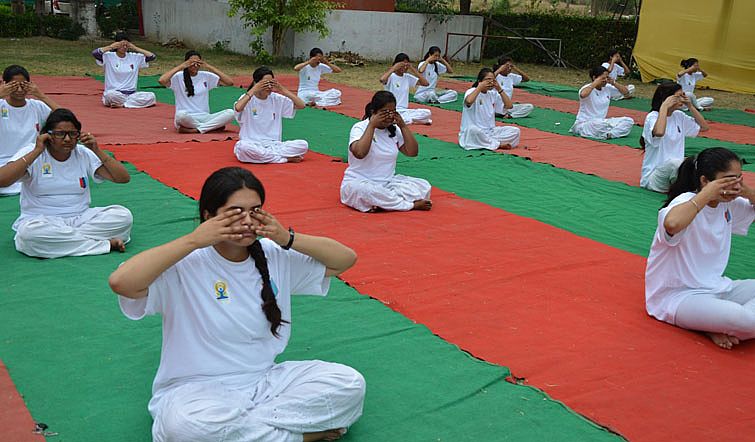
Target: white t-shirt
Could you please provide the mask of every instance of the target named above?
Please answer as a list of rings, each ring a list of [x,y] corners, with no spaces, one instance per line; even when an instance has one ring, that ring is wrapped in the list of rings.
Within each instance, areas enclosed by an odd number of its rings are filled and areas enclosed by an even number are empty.
[[[40,131],[51,111],[47,104],[39,100],[33,99],[26,99],[25,105],[21,107],[13,107],[4,99],[0,99],[0,166],[4,165],[10,161],[19,149],[30,144],[34,144]],[[5,188],[0,188],[0,194],[9,193],[20,193],[20,183]]]
[[[607,115],[613,91],[618,91],[615,87],[607,83],[601,90],[593,88],[590,94],[582,99],[580,94],[579,109],[574,125],[596,119],[605,119]],[[590,85],[588,84],[579,89],[579,93],[585,88]]]
[[[676,109],[667,119],[665,135],[661,137],[653,137],[652,131],[660,114],[656,111],[652,111],[646,115],[642,136],[645,142],[645,150],[642,167],[640,185],[644,187],[648,186],[648,180],[653,170],[664,165],[673,160],[683,160],[685,153],[685,137],[697,137],[700,128],[695,119]]]
[[[243,110],[235,113],[237,120],[241,127],[239,136],[240,140],[259,141],[281,141],[282,135],[282,118],[293,118],[295,114],[294,104],[292,100],[280,94],[272,92],[267,99],[262,100],[253,95]]]
[[[176,112],[183,111],[193,114],[210,114],[209,101],[209,91],[218,86],[219,80],[219,76],[211,72],[203,71],[198,71],[196,75],[191,77],[194,88],[194,95],[190,97],[187,95],[186,88],[184,81],[184,72],[182,71],[172,75],[170,82],[170,89],[173,90],[175,97],[175,108]]]
[[[14,224],[14,229],[21,220],[27,217],[39,215],[50,216],[71,217],[80,215],[90,207],[90,179],[97,183],[103,182],[103,178],[94,173],[102,164],[101,160],[89,149],[80,144],[75,147],[68,159],[63,162],[59,162],[46,150],[29,165],[24,176],[20,180],[22,185],[20,199],[20,216]],[[33,151],[35,144],[21,148],[12,159],[16,160]]]
[[[440,62],[436,62],[434,66],[433,65],[429,65],[423,74],[424,78],[429,82],[429,86],[420,86],[417,88],[415,93],[418,94],[430,91],[434,91],[436,87],[439,76],[447,72],[447,68],[444,64]],[[423,61],[419,64],[418,69],[422,69],[420,68],[428,62]],[[437,68],[437,73],[436,70],[436,66]]]
[[[396,136],[391,138],[387,129],[375,129],[369,153],[362,159],[356,158],[349,148],[348,155],[348,166],[344,173],[344,180],[367,180],[384,183],[390,181],[395,175],[396,160],[400,149],[404,144],[404,139],[400,129],[396,126]],[[350,132],[349,141],[349,146],[361,138],[368,126],[370,120],[363,120],[353,125]]]
[[[319,83],[322,74],[332,73],[334,71],[329,66],[323,63],[319,63],[315,68],[308,64],[299,71],[299,85],[297,95],[299,95],[305,92],[318,92]]]
[[[673,236],[669,236],[663,225],[666,216],[672,208],[693,198],[697,194],[689,192],[678,196],[667,207],[660,210],[658,217],[658,226],[654,236],[647,262],[645,286],[647,313],[661,320],[673,322],[677,308],[684,298],[698,290],[718,293],[730,290],[732,280],[723,275],[729,259],[732,234],[747,235],[750,226],[755,218],[755,211],[749,201],[743,198],[738,198],[729,203],[720,203],[714,208],[706,205],[685,229]]]
[[[686,93],[694,93],[696,82],[705,79],[704,75],[700,72],[695,72],[691,74],[687,73],[677,78],[677,83],[682,86],[682,90]]]
[[[503,114],[504,110],[504,103],[499,93],[495,89],[484,93],[479,93],[474,103],[469,107],[465,104],[462,105],[462,116],[460,132],[460,139],[466,139],[465,134],[471,127],[475,127],[483,129],[491,129],[495,127],[495,113]],[[464,97],[465,98],[474,92],[475,88],[470,88],[465,92]]]
[[[496,76],[496,80],[504,91],[509,97],[509,98],[513,99],[513,93],[514,87],[522,82],[522,76],[518,74],[514,73],[509,73],[508,75],[504,76],[500,74]]]
[[[104,66],[105,86],[105,91],[117,90],[123,92],[133,92],[137,90],[137,82],[140,69],[149,67],[144,54],[131,52],[127,52],[124,58],[120,58],[115,51],[109,51],[102,54],[103,60],[102,62],[97,61],[97,64]]]
[[[614,63],[614,65],[613,70],[609,72],[609,77],[615,80],[619,77],[623,77],[625,75],[625,71],[623,67],[619,64],[618,63]],[[605,61],[602,65],[602,66],[607,69],[610,67],[610,63],[606,62]]]
[[[410,89],[416,85],[419,79],[413,75],[405,72],[401,77],[395,73],[392,73],[389,78],[387,83],[384,86],[384,90],[392,92],[396,99],[396,106],[397,110],[401,110],[408,109],[408,102]]]
[[[272,336],[269,323],[262,309],[262,279],[251,257],[243,262],[233,262],[224,258],[212,247],[197,249],[161,274],[150,286],[148,297],[137,299],[119,297],[119,306],[126,317],[137,320],[147,315],[161,314],[163,325],[160,363],[153,385],[153,396],[149,407],[154,416],[158,402],[167,389],[190,382],[220,378],[232,382],[238,381],[250,386],[274,364],[274,360],[285,348],[291,335],[291,294],[327,295],[331,278],[325,276],[326,267],[314,259],[293,250],[284,250],[268,239],[260,239],[266,257],[271,280],[282,318],[287,321],[278,329],[279,337]]]

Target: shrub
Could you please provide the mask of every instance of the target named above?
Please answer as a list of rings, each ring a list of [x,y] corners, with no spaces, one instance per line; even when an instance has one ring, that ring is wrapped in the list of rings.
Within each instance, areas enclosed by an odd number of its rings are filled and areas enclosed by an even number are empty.
[[[571,64],[581,68],[588,68],[603,62],[609,49],[618,48],[627,61],[629,52],[634,45],[637,33],[634,21],[625,19],[619,20],[603,17],[594,17],[570,15],[555,13],[546,14],[538,13],[513,13],[493,16],[494,20],[506,27],[514,29],[523,36],[562,39],[562,58]],[[551,64],[551,59],[542,51],[526,41],[505,39],[488,39],[483,56],[487,58],[495,58],[503,54],[509,55],[517,61],[534,63]],[[495,24],[491,24],[488,34],[514,35],[503,29],[497,28]],[[545,47],[557,52],[556,42],[545,42]]]
[[[50,15],[38,16],[32,12],[28,12],[24,14],[5,14],[0,11],[0,37],[11,37],[20,38],[40,35],[69,40],[76,40],[85,33],[83,27],[66,16],[54,16]]]
[[[135,0],[125,0],[117,4],[110,6],[100,3],[97,9],[96,20],[102,36],[106,38],[113,38],[117,31],[139,28],[137,5]]]

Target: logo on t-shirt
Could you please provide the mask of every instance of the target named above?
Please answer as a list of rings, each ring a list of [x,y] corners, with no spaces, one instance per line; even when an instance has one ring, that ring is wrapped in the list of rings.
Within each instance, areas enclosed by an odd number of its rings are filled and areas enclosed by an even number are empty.
[[[46,162],[42,164],[42,174],[45,175],[50,176],[52,175],[51,164],[48,162]]]
[[[204,87],[207,88],[208,88],[208,84],[207,81],[202,82],[204,83]]]
[[[227,291],[227,282],[220,280],[215,282],[214,287],[215,292],[216,300],[224,301],[229,299]]]
[[[87,178],[85,177],[80,177],[79,180],[80,187],[83,189],[86,189],[87,187]]]
[[[252,112],[252,114],[255,118],[257,115],[257,110],[256,108],[252,108],[251,110]]]
[[[730,223],[732,218],[731,214],[728,208],[727,208],[724,214],[725,220],[728,222],[726,223]]]
[[[2,119],[9,119],[9,112],[8,108],[4,107],[1,110],[0,108],[0,112]]]
[[[133,70],[134,70],[134,65],[132,64],[130,64],[130,69]]]

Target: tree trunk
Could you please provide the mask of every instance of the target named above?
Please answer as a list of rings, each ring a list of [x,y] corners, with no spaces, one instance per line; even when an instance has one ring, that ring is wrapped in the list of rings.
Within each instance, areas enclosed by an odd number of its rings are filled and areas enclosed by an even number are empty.
[[[70,17],[74,23],[80,23],[80,5],[78,0],[69,0],[70,2]]]
[[[285,33],[285,29],[278,25],[274,25],[272,28],[273,53],[273,54],[276,59],[282,57],[282,48],[283,38]]]
[[[35,0],[35,13],[38,15],[45,15],[47,11],[46,12],[45,4],[45,0]]]
[[[25,5],[24,0],[12,0],[11,3],[11,7],[12,13],[17,14],[24,14],[25,12]]]
[[[469,15],[471,12],[471,0],[460,0],[460,14],[463,15]]]

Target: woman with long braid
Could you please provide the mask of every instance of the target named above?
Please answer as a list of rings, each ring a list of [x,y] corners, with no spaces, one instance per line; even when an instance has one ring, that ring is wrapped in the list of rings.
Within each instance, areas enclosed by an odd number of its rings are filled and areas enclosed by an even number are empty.
[[[233,78],[203,60],[199,52],[192,50],[185,53],[185,61],[162,75],[158,80],[160,84],[172,90],[175,96],[175,108],[174,126],[179,133],[204,133],[215,130],[222,129],[236,117],[232,109],[227,109],[214,113],[210,113],[209,98],[209,91],[219,85],[226,86],[233,86]]]
[[[121,265],[110,277],[110,286],[118,294],[122,312],[132,320],[158,313],[163,316],[163,339],[161,360],[154,383],[149,409],[154,419],[152,434],[154,441],[299,441],[336,440],[361,416],[365,390],[365,380],[356,370],[343,365],[319,361],[275,362],[275,358],[284,351],[291,333],[291,294],[326,295],[330,278],[344,272],[356,262],[356,255],[351,249],[329,238],[307,235],[285,229],[274,216],[262,209],[266,194],[261,182],[248,170],[230,166],[215,172],[204,182],[199,203],[200,225],[192,232],[171,242],[138,254]]]

